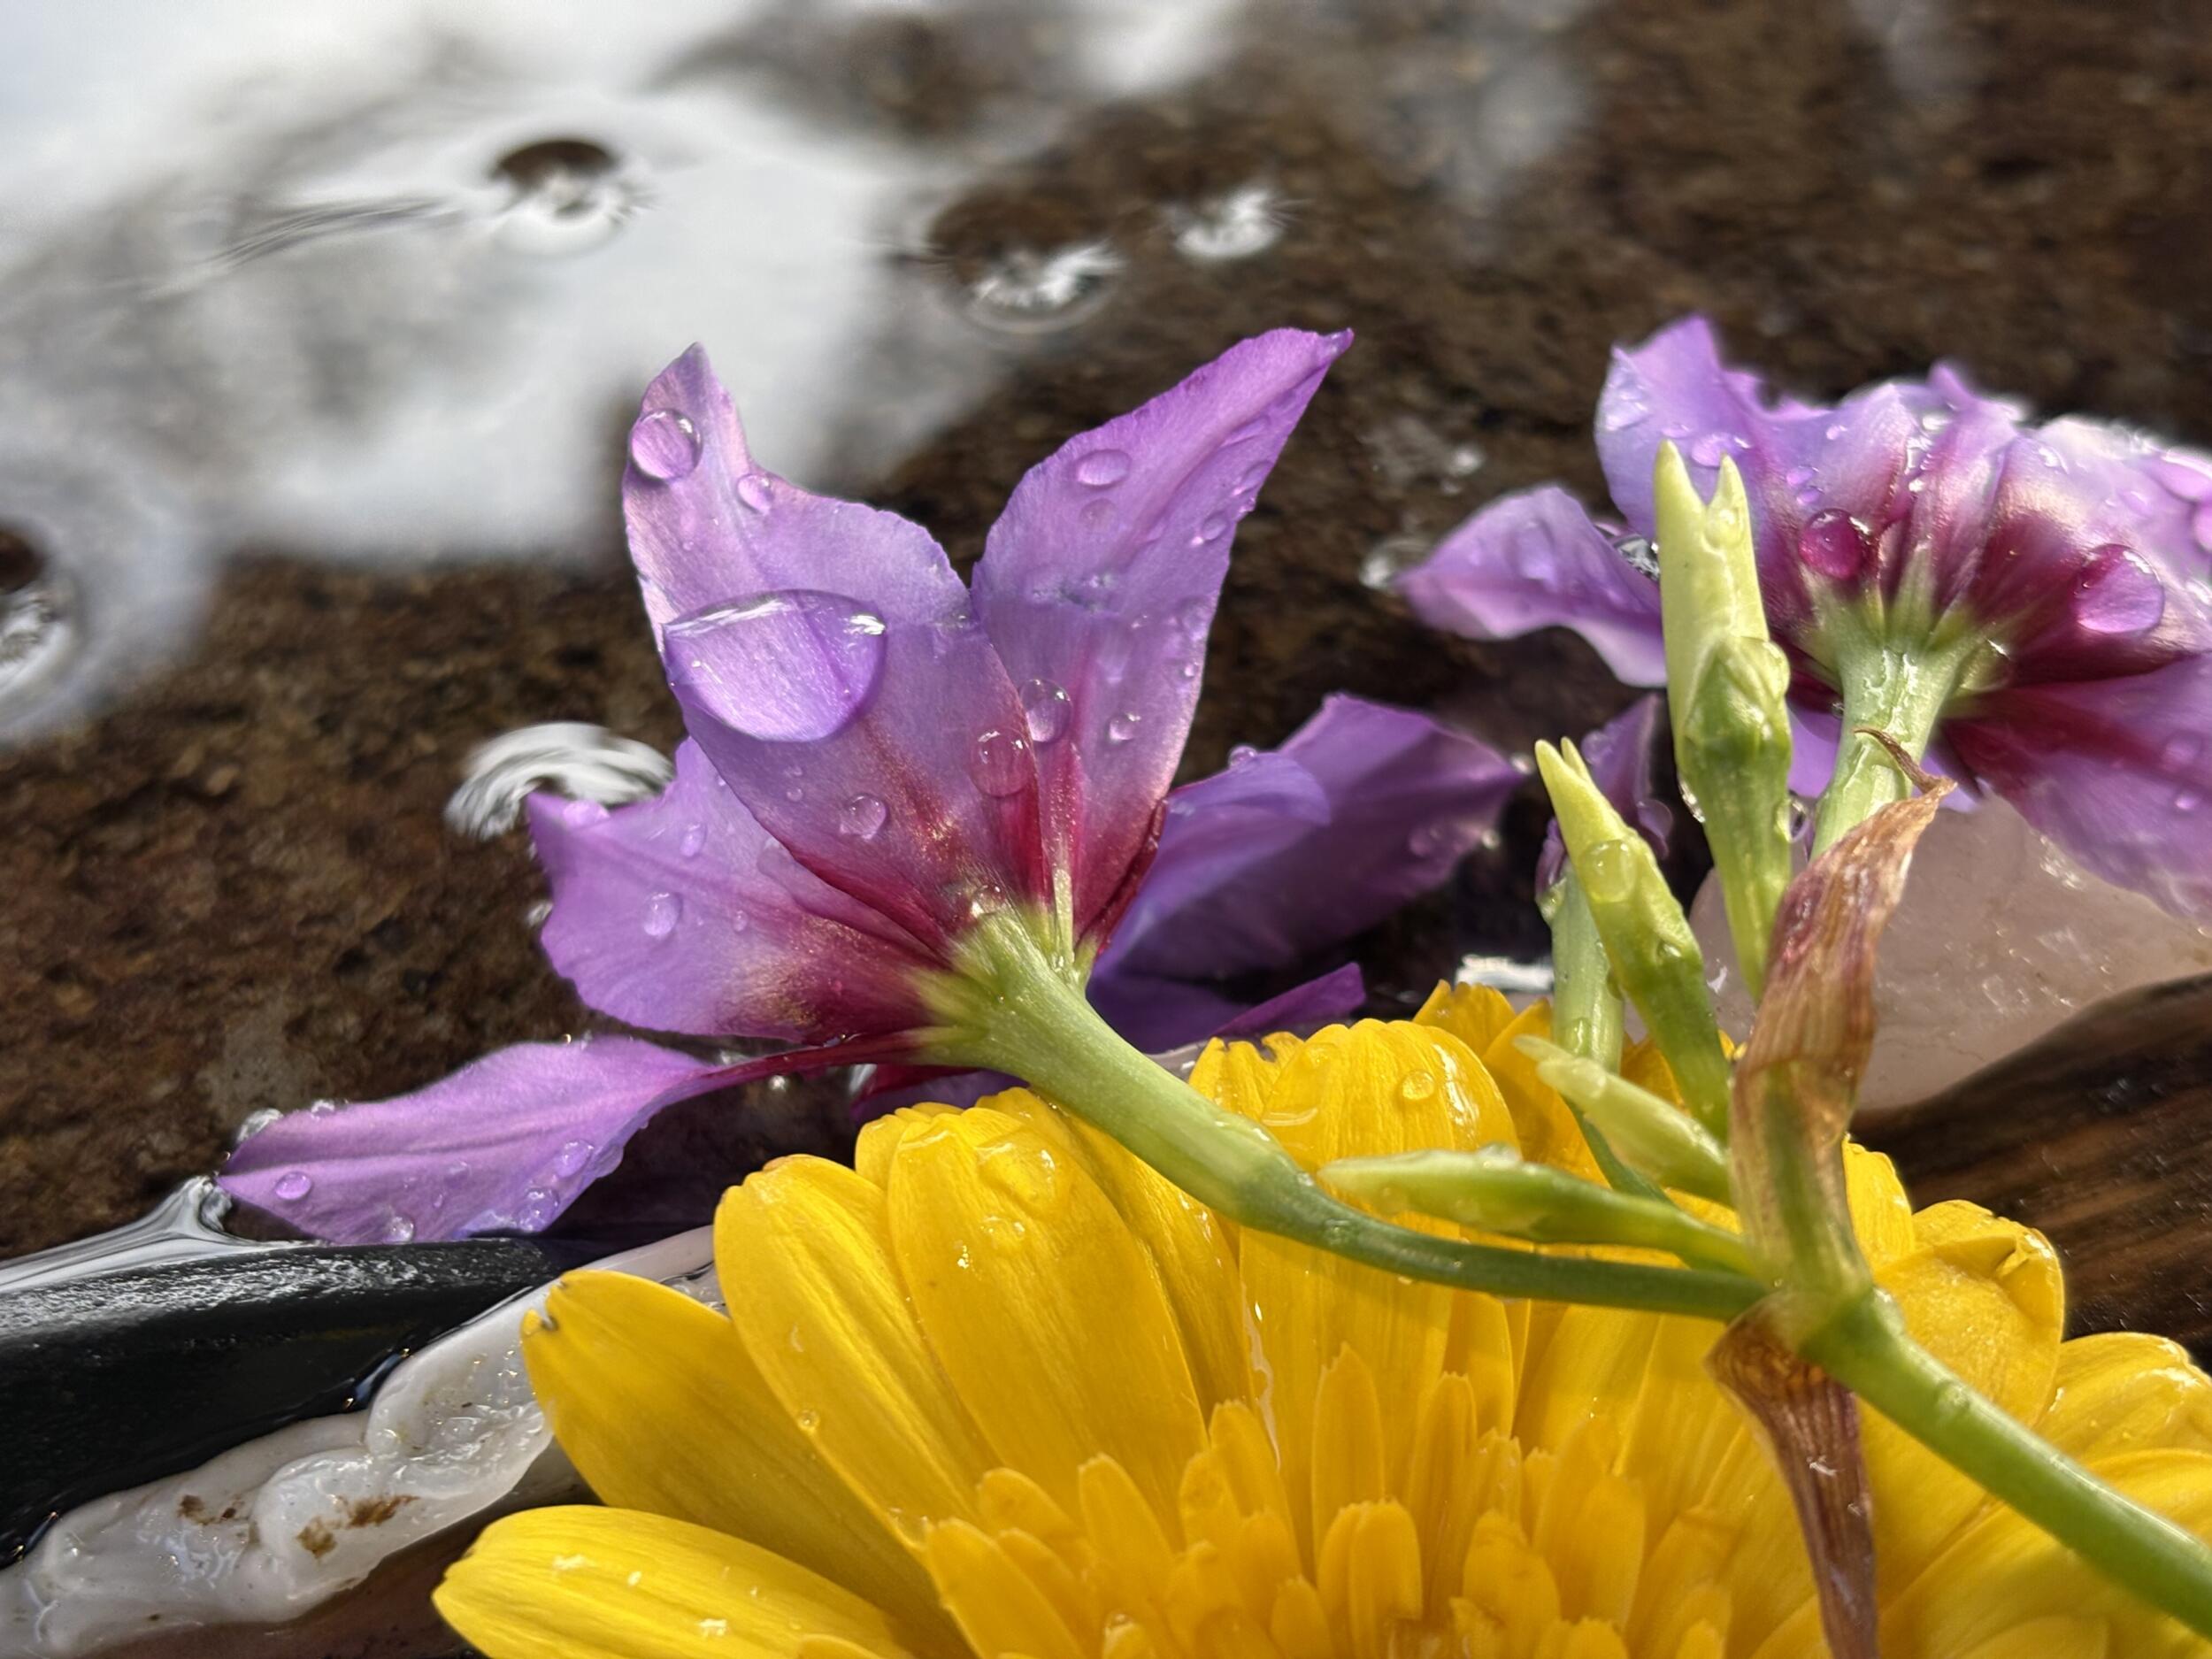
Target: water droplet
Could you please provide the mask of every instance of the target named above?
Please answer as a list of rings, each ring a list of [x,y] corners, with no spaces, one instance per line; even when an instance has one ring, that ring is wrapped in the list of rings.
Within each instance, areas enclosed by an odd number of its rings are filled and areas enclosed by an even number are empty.
[[[1177,624],[1193,643],[1202,642],[1207,638],[1214,613],[1214,603],[1210,598],[1200,597],[1185,601],[1175,612]]]
[[[1016,795],[1030,786],[1033,780],[1027,741],[1018,734],[993,728],[978,734],[969,762],[970,775],[979,791],[989,797],[1001,798]]]
[[[2139,556],[2123,546],[2112,544],[2094,549],[2085,562],[2074,589],[2072,612],[2077,624],[2090,633],[2109,635],[2138,634],[2156,626],[2165,612],[2165,589],[2156,572]]]
[[[287,1202],[296,1202],[307,1196],[312,1187],[312,1179],[303,1171],[293,1170],[280,1175],[273,1186],[275,1197]]]
[[[1135,649],[1141,618],[1125,628],[1111,629],[1100,635],[1094,643],[1094,660],[1102,677],[1108,684],[1119,684],[1126,676]]]
[[[382,1230],[382,1238],[385,1242],[394,1244],[403,1244],[412,1241],[416,1233],[416,1225],[411,1219],[404,1216],[395,1214],[387,1220]]]
[[[737,480],[734,488],[741,503],[754,512],[764,514],[770,511],[772,500],[769,481],[765,474],[756,472],[745,474]]]
[[[1409,1103],[1424,1101],[1434,1095],[1439,1087],[1436,1076],[1425,1070],[1415,1070],[1408,1073],[1399,1083],[1398,1092],[1402,1100]]]
[[[1785,483],[1793,489],[1798,489],[1812,481],[1816,475],[1815,469],[1809,466],[1798,465],[1788,468],[1784,474]]]
[[[845,803],[839,813],[838,826],[841,834],[864,841],[873,841],[883,828],[888,815],[887,804],[879,797],[865,793],[853,796]]]
[[[1207,516],[1201,523],[1196,533],[1196,541],[1202,544],[1217,541],[1229,530],[1231,521],[1225,513],[1216,512]]]
[[[1838,442],[1845,436],[1848,429],[1845,423],[1839,422],[1832,424],[1824,429],[1824,436],[1826,441],[1832,442]]]
[[[1071,716],[1071,702],[1068,693],[1055,682],[1036,678],[1026,682],[1019,693],[1030,741],[1040,749],[1057,741],[1065,733]]]
[[[970,894],[967,908],[971,919],[979,920],[998,913],[1006,908],[1008,900],[1004,890],[997,885],[987,883],[977,887]]]
[[[881,672],[885,651],[883,619],[841,595],[793,589],[694,612],[667,626],[663,643],[672,681],[681,697],[746,735],[771,741],[813,741],[833,735],[853,721],[872,695]]]
[[[1234,487],[1234,493],[1240,495],[1256,495],[1271,473],[1271,463],[1263,462],[1251,466],[1240,476]]]
[[[687,859],[696,857],[703,849],[708,835],[704,825],[695,823],[687,827],[680,839],[679,847],[680,855]]]
[[[804,798],[805,791],[801,786],[794,785],[784,792],[786,800],[792,803],[800,803]]]
[[[586,799],[569,801],[562,809],[563,821],[571,827],[582,828],[604,821],[611,816],[609,809],[598,801]]]
[[[1632,895],[1636,887],[1640,872],[1636,851],[1641,843],[1623,840],[1608,840],[1591,848],[1586,858],[1578,863],[1578,870],[1594,899],[1609,903],[1623,902]]]
[[[1086,503],[1078,514],[1079,524],[1085,529],[1095,533],[1102,533],[1111,528],[1118,520],[1118,515],[1112,502],[1103,499],[1095,499]]]
[[[565,136],[535,141],[503,154],[489,169],[491,179],[506,183],[510,193],[499,213],[495,234],[506,248],[528,255],[557,257],[577,254],[602,245],[634,215],[643,194],[618,157],[603,145],[586,138]]]
[[[1729,453],[1732,444],[1727,434],[1709,433],[1698,437],[1689,447],[1688,458],[1700,466],[1717,466]]]
[[[2172,804],[2176,810],[2185,814],[2194,813],[2201,804],[2203,797],[2200,792],[2185,789],[2175,795]]]
[[[1129,455],[1122,450],[1108,448],[1095,449],[1079,458],[1075,465],[1074,472],[1079,482],[1094,488],[1105,488],[1118,482],[1128,475],[1132,467],[1132,460]]]
[[[1141,724],[1142,715],[1133,711],[1125,711],[1110,717],[1106,727],[1106,735],[1109,742],[1118,744],[1126,742],[1136,735]]]
[[[647,897],[642,925],[643,930],[649,938],[664,939],[673,932],[681,918],[682,902],[679,896],[668,891],[656,891]]]
[[[811,1434],[818,1431],[821,1421],[820,1412],[807,1408],[798,1412],[794,1420],[802,1432]]]
[[[2203,741],[2194,734],[2182,733],[2169,739],[2161,748],[2158,757],[2162,769],[2177,772],[2193,764],[2203,751]]]
[[[741,908],[731,910],[727,918],[727,925],[733,932],[742,933],[749,927],[750,920],[749,914]]]
[[[1871,550],[1866,527],[1842,510],[1831,508],[1816,512],[1808,520],[1800,535],[1798,551],[1802,563],[1816,572],[1839,583],[1858,581],[1867,567]]]
[[[595,1149],[594,1143],[587,1140],[577,1139],[565,1142],[556,1155],[553,1165],[556,1174],[565,1177],[573,1176],[583,1169]]]
[[[691,420],[678,410],[658,409],[644,412],[632,427],[629,442],[630,457],[637,469],[649,478],[664,482],[682,479],[695,470],[700,456],[700,441]]]

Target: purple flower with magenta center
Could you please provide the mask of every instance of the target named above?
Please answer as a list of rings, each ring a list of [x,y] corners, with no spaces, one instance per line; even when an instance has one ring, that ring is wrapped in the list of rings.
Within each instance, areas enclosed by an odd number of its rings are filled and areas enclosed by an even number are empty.
[[[741,1061],[703,1060],[628,1036],[507,1048],[412,1095],[285,1117],[242,1144],[222,1178],[231,1193],[319,1236],[346,1242],[543,1226],[618,1158],[630,1134],[669,1103],[759,1077],[847,1064],[1004,1065],[1006,1046],[985,1040],[993,1009],[1080,990],[1156,856],[1233,534],[1347,336],[1282,330],[1244,342],[1142,408],[1071,441],[1018,486],[967,586],[928,534],[897,515],[810,494],[755,465],[730,398],[696,348],[653,382],[631,435],[623,493],[632,556],[687,733],[663,794],[623,808],[534,795],[528,825],[553,893],[542,944],[591,1007],[630,1025],[698,1038],[748,1037],[803,1046]],[[1162,884],[1153,887],[1125,979],[1140,1034],[1187,1041],[1219,1023],[1218,998],[1179,1009],[1173,979],[1286,965],[1314,941],[1315,910],[1256,938],[1214,937],[1181,956],[1157,945],[1179,916],[1221,915],[1217,890],[1304,848],[1344,867],[1376,828],[1351,796],[1380,794],[1434,834],[1432,856],[1412,872],[1431,883],[1485,826],[1517,774],[1495,753],[1411,714],[1347,703],[1262,764],[1256,791],[1231,772],[1184,792]],[[1409,895],[1407,869],[1370,856],[1325,926],[1363,926]],[[1357,980],[1335,975],[1308,997],[1317,1013],[1340,1013]],[[1257,843],[1207,829],[1237,816]]]
[[[2018,405],[1978,395],[1954,369],[1863,388],[1830,408],[1770,396],[1755,376],[1724,366],[1708,322],[1692,317],[1617,355],[1597,408],[1597,446],[1623,526],[1602,527],[1561,490],[1540,488],[1492,503],[1451,534],[1401,588],[1426,621],[1480,638],[1559,624],[1582,632],[1624,680],[1656,685],[1665,678],[1654,562],[1638,541],[1654,534],[1653,465],[1663,442],[1678,445],[1701,492],[1710,494],[1724,458],[1740,469],[1748,498],[1763,603],[1774,637],[1789,655],[1799,736],[1793,781],[1808,793],[1825,784],[1822,844],[1905,786],[1861,726],[1877,726],[1958,776],[2001,794],[2088,868],[2189,917],[2212,917],[2212,463],[2104,423],[2070,417],[2033,426]]]

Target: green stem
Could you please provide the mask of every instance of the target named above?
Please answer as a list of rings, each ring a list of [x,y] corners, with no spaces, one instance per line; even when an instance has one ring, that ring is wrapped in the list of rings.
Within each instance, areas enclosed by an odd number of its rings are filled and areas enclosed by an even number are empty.
[[[1893,1302],[1878,1293],[1860,1297],[1843,1315],[1801,1343],[1801,1351],[1909,1434],[2131,1592],[2203,1636],[2212,1636],[2212,1550],[2191,1533],[2123,1495],[1980,1395],[1911,1340]]]
[[[1611,968],[1580,883],[1570,866],[1544,898],[1551,930],[1555,980],[1551,1022],[1554,1042],[1578,1056],[1594,1060],[1610,1072],[1619,1071],[1624,1043],[1624,1002],[1611,979]]]
[[[1814,853],[1817,856],[1880,807],[1905,798],[1911,786],[1885,748],[1860,730],[1868,726],[1884,731],[1917,761],[1924,753],[1940,717],[1974,652],[1984,647],[1979,637],[1911,648],[1855,637],[1842,657],[1843,729],[1834,770],[1818,804]]]
[[[1022,920],[1004,913],[974,930],[965,945],[964,972],[931,987],[946,1023],[930,1044],[932,1059],[1013,1072],[1108,1134],[1192,1196],[1240,1225],[1271,1232],[1393,1273],[1492,1294],[1604,1305],[1727,1320],[1752,1304],[1765,1287],[1737,1274],[1542,1255],[1452,1240],[1382,1221],[1325,1192],[1262,1126],[1210,1101],[1115,1033],[1069,979],[1056,972]]]

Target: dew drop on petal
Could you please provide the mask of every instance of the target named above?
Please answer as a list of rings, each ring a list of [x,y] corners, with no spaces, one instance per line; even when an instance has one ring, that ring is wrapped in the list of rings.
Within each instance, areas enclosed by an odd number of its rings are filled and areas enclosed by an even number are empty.
[[[303,1171],[294,1170],[282,1174],[273,1185],[275,1196],[287,1202],[296,1202],[307,1196],[312,1187],[312,1179]]]
[[[1423,1069],[1416,1069],[1407,1073],[1400,1082],[1398,1091],[1402,1098],[1409,1103],[1422,1102],[1434,1095],[1438,1087],[1438,1081],[1433,1073]]]
[[[2139,556],[2116,543],[2095,549],[2085,562],[2073,590],[2072,614],[2078,626],[2090,633],[2110,635],[2134,634],[2154,627],[2164,615],[2165,590],[2156,572]]]
[[[1001,798],[1016,795],[1029,786],[1033,778],[1027,740],[1020,734],[993,728],[978,734],[969,759],[970,774],[978,789],[987,796]]]
[[[1608,840],[1591,848],[1587,858],[1577,864],[1577,870],[1594,898],[1605,902],[1620,902],[1631,896],[1636,885],[1639,870],[1632,846],[1624,840]]]
[[[386,1243],[403,1244],[410,1242],[415,1238],[416,1225],[411,1219],[403,1215],[394,1214],[386,1222],[382,1231],[382,1239]]]
[[[1230,526],[1230,519],[1225,513],[1215,512],[1206,517],[1198,526],[1196,540],[1198,543],[1209,543],[1217,540],[1227,532]]]
[[[765,474],[751,472],[740,477],[734,487],[740,503],[754,512],[764,514],[770,511],[772,497]]]
[[[1118,515],[1112,503],[1105,499],[1094,499],[1086,503],[1077,515],[1079,523],[1083,528],[1096,533],[1102,533],[1111,528],[1117,521]]]
[[[2161,748],[2158,758],[2162,769],[2177,772],[2194,763],[2203,751],[2203,741],[2193,734],[2182,733],[2168,740]]]
[[[1831,508],[1813,514],[1800,534],[1798,550],[1801,563],[1817,573],[1839,583],[1858,580],[1865,569],[1871,549],[1865,527],[1840,509]]]
[[[1109,742],[1115,744],[1125,743],[1136,736],[1141,724],[1141,715],[1133,711],[1126,711],[1112,716],[1107,723],[1106,734]]]
[[[595,1149],[589,1141],[579,1139],[565,1142],[556,1155],[553,1165],[556,1173],[564,1177],[573,1176],[583,1169]]]
[[[792,589],[703,609],[670,623],[664,634],[664,654],[679,695],[741,733],[767,741],[814,741],[833,735],[855,719],[872,695],[883,669],[886,626],[880,618],[843,595]]]
[[[879,797],[865,793],[849,798],[840,810],[838,823],[840,834],[864,841],[873,841],[887,821],[888,810],[886,803]]]
[[[1071,700],[1065,689],[1050,680],[1033,678],[1022,688],[1020,696],[1030,741],[1040,749],[1058,741],[1065,734],[1071,718]]]
[[[1700,466],[1716,466],[1730,453],[1730,441],[1724,434],[1709,433],[1699,437],[1689,446],[1688,459]]]
[[[749,915],[741,908],[730,911],[727,918],[727,926],[733,932],[741,933],[746,931],[750,926]]]
[[[1131,457],[1124,451],[1112,449],[1099,449],[1083,457],[1076,464],[1074,471],[1077,480],[1084,485],[1094,488],[1105,488],[1118,482],[1129,474],[1132,465]]]
[[[638,470],[651,479],[665,482],[682,479],[695,470],[700,456],[700,443],[692,421],[680,411],[670,408],[648,411],[633,426],[629,440],[629,455]]]
[[[1200,597],[1188,600],[1179,606],[1175,614],[1177,623],[1188,639],[1194,642],[1203,641],[1208,635],[1214,613],[1215,604],[1210,599]]]
[[[979,920],[1005,910],[1008,902],[1004,890],[997,885],[986,883],[970,892],[967,908],[972,919]]]
[[[647,897],[642,925],[643,930],[649,938],[664,939],[673,932],[681,918],[683,901],[676,895],[667,891],[656,891]]]
[[[679,854],[687,859],[696,857],[703,849],[707,836],[705,826],[695,823],[685,829],[679,841]]]

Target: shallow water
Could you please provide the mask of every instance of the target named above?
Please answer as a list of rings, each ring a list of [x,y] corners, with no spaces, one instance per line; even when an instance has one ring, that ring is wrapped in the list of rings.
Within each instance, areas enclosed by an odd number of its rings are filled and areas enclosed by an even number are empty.
[[[1400,0],[1063,0],[1058,4],[411,4],[368,8],[97,0],[0,12],[0,701],[3,914],[0,926],[0,1253],[120,1222],[211,1161],[250,1111],[414,1086],[497,1042],[583,1028],[582,1011],[532,956],[533,871],[515,839],[472,844],[440,819],[471,750],[516,726],[575,719],[664,746],[674,725],[618,556],[618,446],[644,380],[693,338],[711,348],[772,466],[922,517],[964,558],[1024,466],[1244,334],[1282,322],[1361,332],[1240,535],[1190,764],[1283,736],[1334,687],[1446,710],[1508,745],[1594,724],[1620,696],[1573,641],[1475,648],[1424,634],[1379,585],[1481,499],[1553,476],[1594,493],[1587,423],[1608,346],[1692,307],[1712,311],[1739,354],[1817,394],[1954,354],[1992,386],[2212,441],[2212,263],[2197,214],[2212,157],[2207,10],[1867,0],[1826,7]],[[1370,943],[1384,995],[1413,994],[1469,951],[1525,955],[1540,936],[1522,899],[1532,808],[1448,896]],[[794,1107],[767,1119],[787,1140],[833,1140],[834,1122]]]

